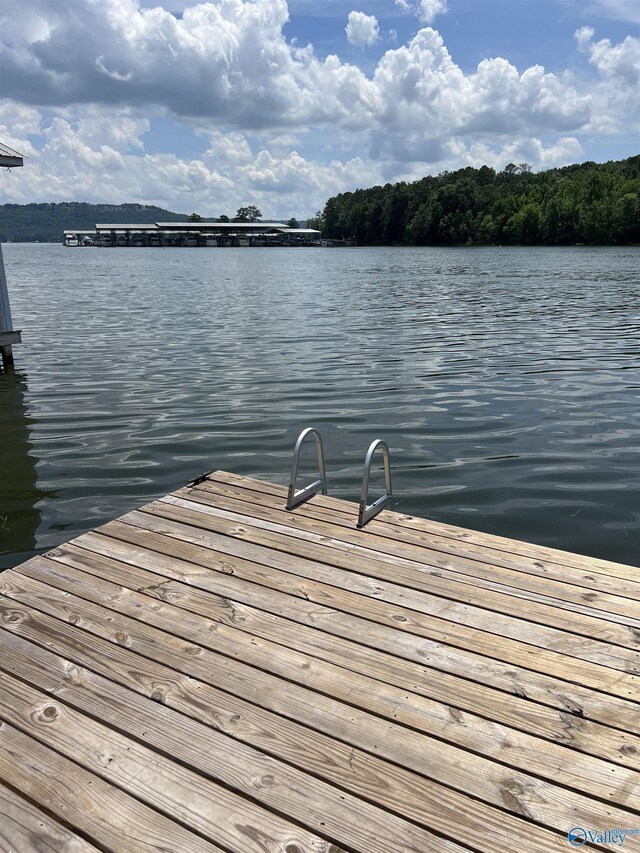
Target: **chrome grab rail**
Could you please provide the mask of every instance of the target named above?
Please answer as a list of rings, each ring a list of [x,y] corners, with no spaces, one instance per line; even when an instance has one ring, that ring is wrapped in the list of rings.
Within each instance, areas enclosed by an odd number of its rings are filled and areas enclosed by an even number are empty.
[[[295,446],[286,506],[286,510],[290,511],[308,499],[321,490],[323,495],[327,495],[327,490],[322,438],[317,429],[310,427],[305,429],[300,433]],[[320,478],[297,492],[295,488],[297,477],[300,450],[304,441],[309,435],[313,435],[315,439],[318,465]]]
[[[386,507],[391,507],[393,499],[388,445],[382,440],[378,439],[371,442],[365,458],[357,527],[362,528],[372,518]],[[369,479],[371,463],[374,453],[381,446],[383,453],[383,461],[386,493],[372,504],[367,506]]]

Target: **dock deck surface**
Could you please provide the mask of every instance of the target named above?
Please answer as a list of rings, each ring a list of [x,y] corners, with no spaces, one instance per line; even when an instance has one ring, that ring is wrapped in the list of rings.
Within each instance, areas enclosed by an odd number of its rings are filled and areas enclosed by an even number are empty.
[[[355,530],[356,505],[320,495],[288,514],[284,509],[284,487],[218,472],[0,575],[0,851],[152,851],[260,853],[454,851],[568,851],[568,831],[640,830],[640,570],[385,511],[362,530]],[[623,849],[640,852],[640,834],[627,836]],[[583,845],[585,849],[616,849],[610,838]]]

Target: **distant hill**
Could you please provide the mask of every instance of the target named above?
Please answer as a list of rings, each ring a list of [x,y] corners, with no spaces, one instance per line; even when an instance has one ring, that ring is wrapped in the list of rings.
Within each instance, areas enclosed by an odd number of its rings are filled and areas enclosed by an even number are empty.
[[[186,221],[188,215],[173,212],[154,206],[130,203],[118,205],[71,202],[62,203],[6,204],[0,206],[0,242],[62,242],[64,229],[90,230],[94,228],[96,223],[152,223],[158,221]]]

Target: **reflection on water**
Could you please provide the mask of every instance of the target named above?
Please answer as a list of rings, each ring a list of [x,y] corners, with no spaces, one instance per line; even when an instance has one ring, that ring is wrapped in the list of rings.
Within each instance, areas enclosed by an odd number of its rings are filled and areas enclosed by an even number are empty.
[[[36,549],[36,533],[40,523],[40,513],[36,506],[43,494],[37,487],[36,463],[30,438],[30,427],[34,421],[28,415],[24,397],[27,389],[26,377],[18,373],[0,373],[0,569],[13,565],[19,559],[28,559]]]
[[[391,447],[394,485],[404,511],[468,527],[637,564],[640,525],[640,248],[303,250],[289,249],[67,249],[57,245],[7,245],[5,261],[11,279],[14,320],[23,330],[24,343],[16,349],[17,367],[29,374],[30,441],[38,461],[41,521],[36,547],[51,547],[217,467],[285,483],[295,436],[304,425],[318,426],[323,432],[331,494],[357,500],[365,449],[374,437],[385,438]],[[34,503],[32,459],[23,475],[0,484],[0,502],[14,518],[21,517],[20,493]],[[27,547],[18,535],[8,543],[13,552],[32,547],[37,518],[32,517]]]

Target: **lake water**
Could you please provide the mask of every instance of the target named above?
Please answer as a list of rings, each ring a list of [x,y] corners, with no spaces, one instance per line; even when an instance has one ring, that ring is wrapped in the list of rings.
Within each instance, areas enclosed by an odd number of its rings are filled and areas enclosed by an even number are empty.
[[[205,471],[220,468],[285,484],[295,437],[306,424],[322,429],[332,495],[357,499],[365,450],[374,437],[386,438],[391,450],[394,484],[401,511],[637,565],[640,528],[640,248],[314,249],[68,249],[54,245],[5,245],[4,252],[15,326],[23,329],[24,344],[15,347],[16,375],[0,376],[0,567],[7,567],[172,490]]]

